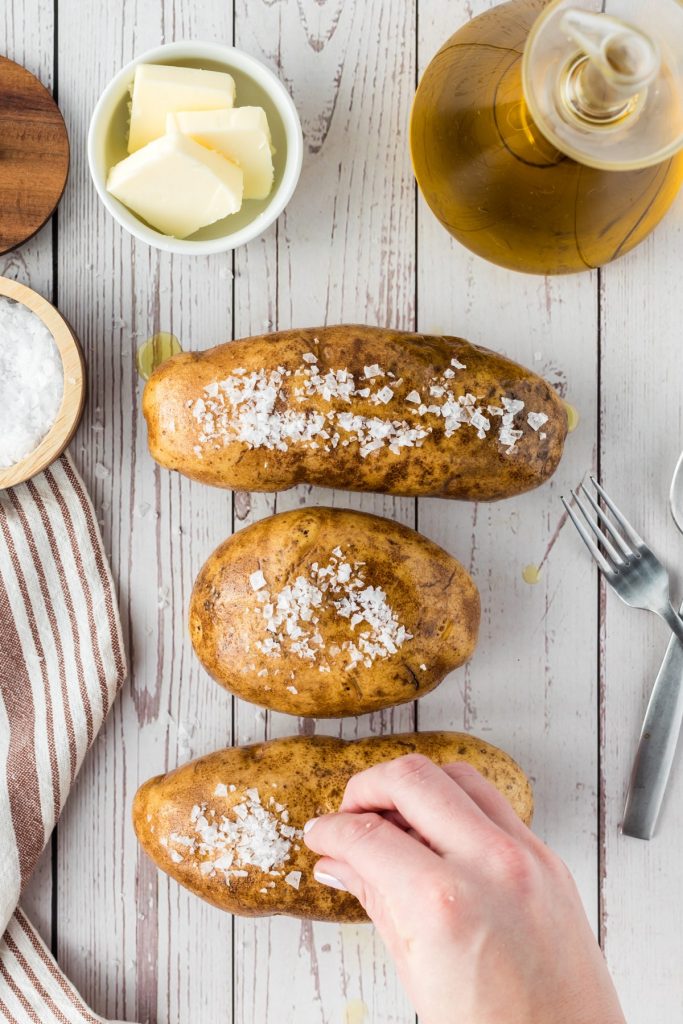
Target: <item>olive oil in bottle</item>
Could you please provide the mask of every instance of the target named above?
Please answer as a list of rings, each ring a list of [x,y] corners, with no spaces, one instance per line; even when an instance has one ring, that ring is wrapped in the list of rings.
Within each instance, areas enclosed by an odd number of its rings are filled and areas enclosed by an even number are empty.
[[[675,0],[511,0],[475,18],[448,40],[429,65],[417,90],[411,117],[411,150],[415,173],[425,199],[439,220],[456,239],[480,256],[514,270],[544,274],[577,272],[601,266],[632,249],[652,231],[672,204],[683,178],[683,85],[683,6]]]

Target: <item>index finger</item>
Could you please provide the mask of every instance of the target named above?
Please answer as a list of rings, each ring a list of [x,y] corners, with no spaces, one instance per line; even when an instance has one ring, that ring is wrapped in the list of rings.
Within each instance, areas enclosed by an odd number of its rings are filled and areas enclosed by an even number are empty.
[[[482,839],[497,827],[464,789],[439,767],[423,755],[409,754],[395,760],[374,765],[351,778],[346,788],[340,811],[352,813],[366,811],[397,812],[407,824],[424,838],[435,852],[444,854],[480,852]]]
[[[398,894],[407,893],[413,899],[418,879],[440,867],[440,858],[416,839],[377,813],[363,813],[359,814],[339,812],[313,819],[306,827],[303,841],[311,850],[339,864],[347,865],[362,883],[386,899],[397,898]]]

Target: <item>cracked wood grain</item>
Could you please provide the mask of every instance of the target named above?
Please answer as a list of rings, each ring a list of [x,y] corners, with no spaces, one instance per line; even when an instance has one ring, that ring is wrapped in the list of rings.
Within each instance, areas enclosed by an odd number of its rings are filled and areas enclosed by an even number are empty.
[[[514,358],[550,379],[581,412],[581,426],[567,441],[565,455],[555,477],[543,487],[519,498],[476,506],[430,499],[418,501],[418,528],[446,548],[469,568],[481,592],[483,613],[479,646],[470,664],[453,675],[419,703],[419,728],[447,727],[470,730],[501,746],[518,759],[533,780],[536,798],[535,830],[555,847],[572,869],[593,924],[597,930],[597,818],[598,796],[596,702],[597,612],[593,571],[577,550],[576,539],[568,530],[557,531],[564,511],[558,498],[592,466],[597,437],[597,274],[542,278],[508,272],[473,256],[449,237],[420,198],[418,209],[418,330],[459,335]],[[451,3],[446,20],[439,0],[420,0],[418,50],[420,73],[442,44],[462,23],[492,6],[487,1]],[[528,563],[543,565],[538,585],[526,584],[521,573]]]
[[[272,329],[343,322],[366,322],[410,329],[414,322],[414,203],[405,132],[414,79],[414,11],[397,0],[382,4],[312,0],[258,5],[260,16],[254,17],[254,4],[238,0],[236,11],[236,43],[270,63],[291,88],[303,122],[305,151],[302,179],[294,199],[268,238],[236,254],[236,336]],[[345,1019],[345,1008],[356,999],[367,1008],[367,1019],[380,1024],[406,1024],[414,1018],[380,942],[369,926],[335,925],[266,918],[259,920],[235,919],[236,1020],[244,1024],[276,1024],[283,1020],[305,1020],[307,1024],[334,1024]],[[280,714],[265,714],[237,701],[235,734],[240,743],[298,732],[333,732],[347,737],[414,727],[412,705],[362,719],[313,723]],[[265,515],[306,504],[344,505],[382,514],[414,526],[415,501],[300,487],[280,495],[242,494],[235,500],[235,529]]]
[[[598,590],[593,569],[562,522],[559,494],[596,465],[665,561],[675,567],[682,543],[666,517],[665,494],[683,431],[676,389],[680,382],[677,257],[681,242],[680,207],[643,247],[603,272],[600,294],[596,275],[543,279],[507,273],[471,256],[450,240],[420,199],[416,214],[406,130],[416,73],[457,26],[490,5],[489,0],[405,3],[401,0],[234,0],[235,42],[281,74],[301,113],[307,142],[301,184],[288,210],[266,234],[232,256],[187,260],[155,253],[122,234],[96,200],[85,165],[85,138],[90,112],[104,84],[133,55],[160,42],[193,37],[232,42],[233,2],[143,4],[137,0],[103,8],[93,0],[9,0],[0,19],[0,50],[52,83],[55,8],[59,13],[59,97],[72,141],[72,176],[59,215],[57,266],[60,307],[84,342],[91,395],[73,451],[95,502],[119,590],[132,676],[88,759],[58,830],[57,927],[60,962],[96,1010],[115,1018],[178,1024],[195,1020],[239,1024],[341,1024],[352,1008],[374,1024],[408,1024],[415,1019],[380,943],[370,927],[229,918],[197,901],[156,871],[139,852],[129,823],[130,801],[139,781],[216,747],[294,732],[337,731],[346,736],[413,727],[412,706],[337,725],[266,714],[230,698],[205,675],[192,654],[184,618],[192,581],[208,554],[229,532],[275,511],[318,502],[360,507],[415,525],[462,560],[480,587],[484,612],[479,649],[472,662],[419,703],[418,726],[466,728],[506,747],[535,780],[538,830],[563,856],[575,875],[634,1024],[679,1019],[683,1005],[679,917],[683,894],[678,853],[683,827],[675,778],[659,835],[651,845],[622,840],[618,832],[625,785],[649,687],[667,641],[659,625]],[[549,377],[578,409],[582,420],[554,481],[537,492],[495,506],[409,500],[300,488],[282,495],[228,494],[180,479],[156,468],[147,453],[134,360],[136,346],[157,329],[169,330],[197,349],[266,330],[356,320],[430,332],[461,334],[509,354]],[[54,283],[51,227],[0,261],[0,273],[23,280],[49,297]],[[46,858],[27,893],[27,909],[50,941],[51,862]],[[540,583],[529,587],[520,575],[527,562],[542,566]],[[598,438],[598,327],[601,335],[601,432]]]
[[[647,701],[670,636],[652,615],[625,607],[612,592],[604,594],[601,610],[601,717],[603,799],[600,818],[602,915],[601,924],[607,959],[622,996],[626,1018],[635,1024],[682,1019],[683,1011],[683,935],[680,924],[683,895],[680,849],[683,832],[683,779],[680,756],[674,766],[655,839],[649,842],[628,839],[619,832],[628,780]],[[602,271],[602,351],[601,476],[604,484],[672,574],[674,600],[680,601],[683,578],[681,570],[683,543],[669,514],[667,502],[671,476],[683,444],[683,417],[681,395],[679,287],[683,204],[680,200],[654,234],[636,251]]]
[[[131,0],[112,6],[59,0],[59,93],[73,147],[72,174],[59,217],[59,305],[83,341],[89,372],[89,401],[73,450],[103,524],[104,541],[118,587],[131,675],[98,740],[70,799],[60,830],[58,899],[60,963],[94,1009],[109,1018],[159,1022],[230,1019],[232,1002],[232,939],[230,919],[196,899],[154,869],[138,848],[130,822],[130,802],[140,781],[232,741],[232,709],[222,693],[205,678],[191,652],[186,626],[186,606],[196,570],[231,526],[231,494],[193,484],[156,467],[148,455],[140,408],[141,383],[135,371],[135,348],[158,329],[175,333],[186,347],[207,347],[232,336],[232,256],[190,260],[159,253],[126,236],[101,207],[90,182],[84,153],[88,121],[98,95],[115,72],[140,51],[173,38],[194,37],[232,41],[232,8],[221,0],[198,5],[166,2],[154,6]]]
[[[54,13],[52,0],[34,0],[29,6],[20,0],[10,0],[4,4],[0,24],[0,53],[26,67],[50,90],[54,87]],[[19,249],[0,257],[0,276],[15,279],[32,288],[49,300],[53,299],[53,229],[50,221],[39,233]],[[49,946],[53,942],[52,901],[52,850],[50,842],[35,870],[21,903],[32,922]]]

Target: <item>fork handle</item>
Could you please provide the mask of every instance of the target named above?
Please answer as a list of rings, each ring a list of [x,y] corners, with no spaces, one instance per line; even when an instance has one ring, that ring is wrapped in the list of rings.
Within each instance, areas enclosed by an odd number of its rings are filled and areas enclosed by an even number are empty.
[[[677,627],[675,636],[671,636],[665,656],[655,681],[644,719],[626,800],[622,830],[625,835],[646,840],[651,839],[654,833],[671,769],[683,718],[683,644],[679,640],[680,633]],[[671,609],[677,622],[683,624]]]
[[[679,614],[678,615],[669,601],[666,606],[660,613],[669,626],[674,635],[683,643],[683,620]],[[683,604],[681,607],[681,614],[683,614]]]

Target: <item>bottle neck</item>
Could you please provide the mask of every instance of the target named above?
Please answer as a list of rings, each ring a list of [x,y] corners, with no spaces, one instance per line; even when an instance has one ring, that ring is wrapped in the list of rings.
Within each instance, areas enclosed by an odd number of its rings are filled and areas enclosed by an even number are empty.
[[[558,109],[567,120],[574,119],[583,125],[592,127],[598,131],[607,127],[611,127],[637,115],[643,104],[644,96],[643,91],[636,91],[630,95],[624,95],[621,90],[614,89],[601,72],[586,54],[578,54],[561,78],[558,88],[559,98]]]
[[[659,50],[652,37],[608,15],[574,8],[564,12],[559,27],[577,48],[576,55],[568,61],[560,76],[557,98],[558,114],[568,120],[574,118],[598,131],[636,116],[646,101],[648,90],[661,71],[662,60]]]
[[[683,106],[679,94],[679,81],[656,34],[657,17],[649,33],[633,22],[602,13],[594,0],[552,0],[532,27],[523,54],[523,91],[532,117],[543,134],[558,149],[579,162],[604,169],[627,170],[662,163],[683,145]],[[633,0],[612,0],[611,8],[622,9],[633,17]],[[683,6],[676,4],[680,28],[683,33]],[[653,0],[654,4],[668,4],[669,0]]]

